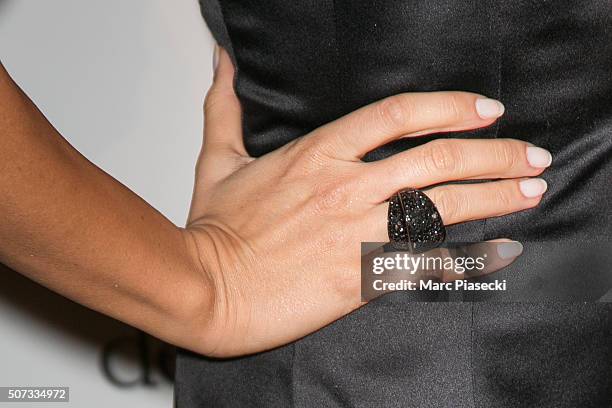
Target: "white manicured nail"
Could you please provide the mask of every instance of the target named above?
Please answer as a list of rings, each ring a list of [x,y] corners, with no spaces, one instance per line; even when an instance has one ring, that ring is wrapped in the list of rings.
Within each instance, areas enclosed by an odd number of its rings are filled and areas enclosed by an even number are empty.
[[[545,180],[538,178],[531,178],[533,179],[528,179],[520,181],[519,184],[520,189],[523,195],[528,198],[532,198],[540,196],[547,190],[547,184]]]
[[[496,100],[487,98],[480,98],[476,100],[475,104],[478,115],[483,119],[488,119],[500,117],[504,113],[505,109],[504,105],[500,102]]]
[[[505,260],[515,258],[522,254],[523,250],[523,246],[520,242],[516,241],[510,242],[503,242],[497,244],[497,251],[500,258]]]
[[[529,163],[532,167],[541,168],[545,168],[550,166],[552,162],[552,156],[550,152],[540,147],[531,146],[527,148],[527,159]]]

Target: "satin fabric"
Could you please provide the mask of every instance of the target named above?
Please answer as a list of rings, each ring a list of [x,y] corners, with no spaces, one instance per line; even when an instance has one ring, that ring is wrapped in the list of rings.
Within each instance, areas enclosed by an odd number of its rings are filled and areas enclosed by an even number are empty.
[[[517,263],[499,274],[531,284],[555,277],[554,263],[542,252],[543,244],[570,245],[575,242],[599,245],[612,237],[611,186],[612,166],[612,2],[605,0],[517,0],[512,2],[497,0],[365,0],[201,0],[203,12],[218,42],[230,51],[237,69],[235,87],[243,108],[244,140],[250,154],[260,156],[317,127],[370,102],[399,92],[457,90],[477,92],[504,102],[507,113],[492,127],[475,131],[402,140],[372,151],[366,160],[377,160],[439,137],[486,138],[518,138],[549,149],[555,160],[544,176],[550,188],[539,208],[497,218],[450,227],[448,240],[469,241],[507,237],[525,242],[525,252]],[[279,349],[247,357],[220,361],[181,351],[177,360],[176,393],[178,407],[305,407],[384,406],[413,407],[612,407],[612,309],[608,304],[578,303],[431,302],[418,304],[399,293],[386,296],[310,336]],[[609,267],[582,262],[575,271],[586,276],[596,268]]]

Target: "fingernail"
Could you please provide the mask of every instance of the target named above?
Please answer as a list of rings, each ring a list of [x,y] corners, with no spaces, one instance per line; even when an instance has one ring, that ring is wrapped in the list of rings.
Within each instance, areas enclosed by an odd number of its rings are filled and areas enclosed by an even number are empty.
[[[218,66],[219,58],[219,51],[220,53],[219,47],[216,43],[214,47],[213,58],[213,72],[215,72]]]
[[[523,250],[523,246],[520,242],[516,241],[510,242],[503,242],[497,244],[497,253],[501,259],[510,259],[515,258],[522,254]]]
[[[532,198],[540,196],[547,190],[547,185],[546,181],[540,178],[531,178],[533,179],[528,179],[520,181],[519,184],[520,189],[523,195],[528,198]]]
[[[552,162],[552,156],[550,152],[545,149],[539,147],[531,146],[527,148],[527,159],[529,163],[532,167],[541,168],[545,168],[550,166]]]
[[[496,100],[488,98],[480,98],[476,100],[475,104],[478,115],[483,119],[488,119],[500,117],[504,113],[505,109],[504,105],[500,102]]]

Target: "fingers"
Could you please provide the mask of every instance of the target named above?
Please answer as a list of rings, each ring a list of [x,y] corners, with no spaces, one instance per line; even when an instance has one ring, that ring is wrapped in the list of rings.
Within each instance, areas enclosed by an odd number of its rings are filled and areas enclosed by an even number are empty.
[[[204,149],[208,151],[215,151],[230,152],[244,156],[248,156],[243,143],[242,134],[241,107],[233,87],[234,75],[234,68],[228,53],[223,48],[216,46],[216,55],[217,65],[213,83],[207,94],[205,102],[205,120]]]
[[[427,196],[434,202],[445,225],[449,225],[462,222],[499,216],[523,210],[537,206],[547,188],[545,180],[534,178],[536,179],[515,179],[473,184],[449,185],[432,188],[426,191]],[[365,221],[364,231],[370,231],[367,240],[374,242],[388,242],[387,227],[388,203],[381,203],[375,207]]]
[[[332,157],[349,160],[357,159],[379,146],[398,138],[445,131],[458,131],[488,126],[504,113],[504,106],[499,102],[474,93],[462,92],[429,92],[425,93],[408,93],[392,96],[364,107],[318,129],[310,136],[326,150]]]
[[[451,185],[436,187],[426,191],[427,196],[436,204],[445,225],[492,217],[500,216],[534,207],[540,203],[542,195],[547,189],[547,183],[542,179],[535,178],[520,180],[513,179],[494,182],[463,185]]]
[[[399,190],[408,187],[418,188],[450,181],[469,179],[487,179],[529,177],[538,175],[551,164],[552,156],[548,151],[519,140],[509,139],[438,139],[378,162],[364,164],[368,168],[363,174],[365,187],[374,193],[371,197],[382,202]]]

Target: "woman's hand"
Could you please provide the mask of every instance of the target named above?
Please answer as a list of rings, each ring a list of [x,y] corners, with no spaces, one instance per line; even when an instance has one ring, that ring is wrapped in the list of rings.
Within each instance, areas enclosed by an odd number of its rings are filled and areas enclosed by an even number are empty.
[[[366,163],[360,160],[367,152],[395,139],[445,131],[458,131],[491,125],[504,111],[499,102],[472,93],[446,92],[402,94],[374,103],[324,126],[261,158],[250,158],[242,144],[241,111],[232,86],[234,71],[227,53],[221,51],[215,80],[206,100],[205,140],[197,168],[197,180],[188,225],[184,231],[200,264],[203,281],[212,294],[201,317],[201,329],[192,348],[208,355],[231,356],[260,351],[287,343],[323,327],[360,306],[360,242],[365,241],[387,241],[387,199],[397,191],[407,187],[423,188],[455,180],[480,179],[504,179],[485,183],[437,186],[426,191],[437,207],[446,225],[507,214],[536,206],[546,189],[545,181],[535,178],[551,163],[549,152],[521,141],[510,139],[480,140],[439,139],[378,162]]]

